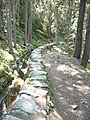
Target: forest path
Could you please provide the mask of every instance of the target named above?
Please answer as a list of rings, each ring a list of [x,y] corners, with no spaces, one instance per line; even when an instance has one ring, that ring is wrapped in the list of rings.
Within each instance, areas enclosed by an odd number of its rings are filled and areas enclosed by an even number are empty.
[[[50,116],[50,120],[90,120],[90,74],[86,73],[85,69],[81,66],[79,61],[74,58],[70,58],[68,57],[64,47],[60,45],[56,46],[55,45],[51,51],[49,51],[43,55],[43,63],[45,66],[48,72],[48,77],[50,80],[54,103],[55,107],[53,111],[51,112]]]

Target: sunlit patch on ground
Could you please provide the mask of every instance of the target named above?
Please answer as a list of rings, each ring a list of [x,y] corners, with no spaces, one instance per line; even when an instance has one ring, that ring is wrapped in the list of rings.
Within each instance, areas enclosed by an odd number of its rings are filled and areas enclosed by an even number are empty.
[[[50,117],[52,118],[49,120],[90,120],[90,76],[86,74],[86,73],[85,69],[81,66],[79,61],[74,58],[69,58],[60,54],[59,55],[58,52],[53,51],[55,52],[50,52],[45,55],[44,56],[43,61],[49,64],[50,66],[45,65],[47,69],[49,76],[51,80],[52,86],[52,90],[55,107],[55,112],[51,113]],[[61,51],[61,49],[57,48],[55,46],[55,50],[59,51],[59,54]]]

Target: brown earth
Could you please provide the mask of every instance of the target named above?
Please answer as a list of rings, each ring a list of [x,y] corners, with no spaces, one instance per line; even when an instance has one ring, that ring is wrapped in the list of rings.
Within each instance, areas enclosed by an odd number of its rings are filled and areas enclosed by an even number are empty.
[[[52,50],[47,52],[47,53],[43,55],[43,63],[45,66],[48,72],[48,76],[50,80],[53,97],[54,105],[55,105],[53,110],[50,114],[50,120],[90,120],[90,74],[86,72],[84,68],[80,65],[80,63],[77,59],[68,57],[67,53],[65,49],[65,48],[60,45],[58,46],[54,46],[54,50],[53,48]]]

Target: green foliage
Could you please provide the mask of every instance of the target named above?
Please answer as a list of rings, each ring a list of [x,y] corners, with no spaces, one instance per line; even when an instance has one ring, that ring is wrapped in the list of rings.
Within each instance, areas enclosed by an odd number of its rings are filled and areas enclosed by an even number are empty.
[[[34,34],[33,35],[33,41],[32,39],[31,43],[34,47],[35,48],[45,44],[45,43],[49,43],[51,41],[48,39],[46,39],[47,35],[46,33],[38,29],[36,29],[36,33]]]
[[[14,61],[14,57],[6,51],[1,49],[0,50],[0,78],[5,76],[6,73],[10,71],[8,70],[12,69],[9,67],[12,62]]]
[[[65,39],[64,36],[58,36],[57,40],[59,41],[57,42],[64,42]]]
[[[24,38],[24,34],[23,29],[22,29],[19,27],[17,27],[16,30],[17,38],[23,39]]]
[[[0,65],[0,78],[3,77],[4,77],[4,67]]]
[[[1,49],[0,50],[0,60],[3,60],[3,62],[9,63],[13,61],[14,59],[14,57],[6,51]]]
[[[90,74],[90,63],[88,63],[86,68],[87,72],[89,72]]]
[[[0,49],[6,49],[7,47],[7,43],[5,39],[3,39],[0,35]]]

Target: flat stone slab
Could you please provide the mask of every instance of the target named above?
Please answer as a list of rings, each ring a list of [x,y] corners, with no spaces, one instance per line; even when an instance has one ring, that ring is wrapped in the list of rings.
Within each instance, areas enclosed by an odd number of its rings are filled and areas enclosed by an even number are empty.
[[[34,76],[47,75],[47,72],[43,71],[31,71],[30,74],[30,76],[34,77]]]
[[[32,60],[35,62],[42,62],[42,58],[40,59],[41,58],[37,58]]]
[[[37,65],[39,64],[36,65],[35,63],[34,65],[30,65],[30,67],[40,69],[41,71],[41,69],[45,67],[42,65]]]
[[[29,71],[42,71],[43,69],[43,68],[39,66],[37,67],[33,67],[29,68]]]
[[[41,54],[37,53],[39,52],[35,52],[31,54],[31,57],[32,59],[41,58]]]
[[[40,106],[41,109],[45,110],[47,106],[47,102],[46,98],[41,96],[42,97],[39,97],[35,98],[36,103]]]
[[[38,81],[46,80],[47,77],[45,75],[41,75],[39,76],[32,77],[29,79],[34,80],[40,80]]]
[[[15,110],[11,110],[10,115],[14,116],[18,118],[23,119],[28,117],[28,114],[23,111],[19,109]]]
[[[11,115],[5,115],[3,119],[4,120],[22,120],[24,119],[20,119]]]
[[[42,66],[43,65],[39,62],[30,62],[30,65],[38,65]]]
[[[48,85],[46,83],[39,81],[31,81],[30,84],[31,85],[34,87],[39,87],[44,88],[48,88]]]
[[[34,97],[45,96],[48,94],[48,90],[44,90],[40,88],[36,88],[32,86],[27,86],[29,87],[23,87],[19,93],[20,94],[26,94],[30,95]]]
[[[46,47],[46,45],[42,45],[44,46],[40,46],[39,49],[45,49]]]
[[[22,94],[15,103],[12,109],[12,110],[17,109],[15,110],[19,109],[27,113],[34,114],[32,113],[36,113],[41,110],[40,109],[39,107],[31,97],[27,95],[23,94]]]

